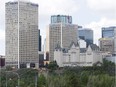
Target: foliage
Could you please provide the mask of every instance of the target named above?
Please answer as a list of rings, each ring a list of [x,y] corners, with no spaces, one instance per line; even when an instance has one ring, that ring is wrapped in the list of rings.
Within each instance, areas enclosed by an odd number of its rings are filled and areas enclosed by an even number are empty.
[[[66,83],[66,86],[64,87],[80,87],[79,78],[79,76],[75,73],[73,72],[65,76],[66,78],[65,77],[66,82],[65,80]]]
[[[39,87],[45,87],[46,85],[46,79],[44,75],[42,74],[41,74],[38,79],[38,83]]]
[[[8,87],[16,87],[18,82],[18,78],[17,75],[12,73],[13,72],[15,72],[19,74],[20,78],[20,87],[35,87],[36,81],[37,79],[37,87],[115,87],[115,64],[106,60],[103,60],[103,64],[101,66],[97,66],[95,65],[92,67],[78,67],[80,66],[74,67],[70,67],[58,68],[57,63],[54,61],[49,64],[48,67],[49,70],[41,73],[37,70],[33,69],[21,69],[14,71],[11,72],[6,74],[6,70],[2,69],[0,71],[0,87],[6,87],[6,77],[7,79],[7,83]]]
[[[90,75],[89,80],[87,84],[87,87],[115,87],[115,78],[110,76],[106,74],[103,75],[91,76]]]
[[[58,65],[56,61],[53,61],[48,64],[48,68],[51,72],[57,69],[58,67]]]
[[[115,67],[116,67],[115,63],[111,62],[112,61],[108,61],[105,59],[104,58],[102,66],[102,70],[109,74],[110,75],[115,75]]]
[[[6,70],[9,71],[13,70],[12,66],[6,66]]]

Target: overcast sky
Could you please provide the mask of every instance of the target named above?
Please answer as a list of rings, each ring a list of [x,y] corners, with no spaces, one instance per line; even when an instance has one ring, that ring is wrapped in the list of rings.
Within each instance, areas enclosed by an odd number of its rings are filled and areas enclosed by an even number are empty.
[[[73,20],[73,24],[77,24],[83,26],[85,28],[92,28],[90,29],[94,30],[94,43],[98,44],[98,40],[101,36],[101,27],[116,26],[116,0],[30,0],[30,2],[37,3],[39,4],[39,28],[41,32],[42,38],[43,39],[45,38],[46,28],[47,25],[50,24],[50,16],[53,15],[61,14],[62,15],[68,15],[72,16]],[[5,2],[11,1],[15,1],[13,0],[0,0],[0,55],[5,55]]]

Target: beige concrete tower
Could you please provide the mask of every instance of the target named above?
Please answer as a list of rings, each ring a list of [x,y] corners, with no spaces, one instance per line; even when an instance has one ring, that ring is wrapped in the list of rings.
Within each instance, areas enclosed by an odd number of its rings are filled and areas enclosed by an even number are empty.
[[[18,0],[18,1],[11,2],[7,2],[6,5],[6,37],[6,65],[9,66],[9,65],[12,66],[20,68],[21,67],[30,67],[30,65],[38,67],[38,61],[39,63],[38,56],[38,5],[30,2],[22,1]]]
[[[77,39],[78,37],[77,32],[78,26],[73,24],[72,23],[72,18],[71,16],[61,15],[55,15],[51,16],[51,24],[49,24],[48,28],[47,26],[46,43],[46,52],[49,52],[49,61],[53,61],[54,59],[54,54],[55,46],[56,48],[57,44],[61,44],[59,45],[63,48],[67,48],[69,47],[71,42],[73,41],[73,42],[77,43]]]

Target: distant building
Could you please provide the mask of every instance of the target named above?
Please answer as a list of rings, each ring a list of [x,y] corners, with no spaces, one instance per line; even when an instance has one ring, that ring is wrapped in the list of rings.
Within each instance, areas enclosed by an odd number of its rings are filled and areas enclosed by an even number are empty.
[[[41,51],[41,44],[42,38],[40,34],[40,29],[38,30],[39,34],[38,39],[39,37],[39,43],[38,48],[39,46],[38,50],[39,49],[38,51]]]
[[[39,63],[39,67],[43,67],[44,65],[44,52],[40,51],[38,52],[39,56],[39,61],[38,59]]]
[[[5,56],[1,55],[0,56],[0,67],[4,67],[5,65]]]
[[[111,26],[113,27],[103,27],[102,30],[102,38],[110,38],[114,37],[115,33],[116,26]]]
[[[68,24],[66,23],[71,24],[72,24],[72,16],[62,15],[52,15],[51,18],[51,24],[58,23],[63,23]]]
[[[77,33],[78,26],[74,24],[70,24],[73,23],[69,21],[72,21],[71,16],[59,15],[53,16],[55,15],[51,16],[51,20],[52,20],[51,24],[49,24],[48,28],[46,34],[47,32],[46,37],[46,52],[48,53],[49,57],[49,61],[53,61],[54,59],[54,50],[58,42],[60,44],[62,48],[67,48],[69,47],[71,42],[74,41],[76,44],[78,36]],[[65,21],[61,18],[67,19]]]
[[[114,53],[116,56],[116,30],[115,28],[114,40]]]
[[[79,28],[78,31],[79,38],[85,40],[87,44],[87,48],[90,44],[93,44],[93,30],[92,30],[88,28]]]
[[[114,51],[114,39],[112,38],[100,38],[99,40],[99,44],[101,51],[106,52],[110,52],[112,55]]]
[[[108,56],[110,57],[105,57],[105,59],[112,62],[116,64],[116,56]]]
[[[46,52],[45,54],[46,58],[45,56],[47,62],[48,60],[49,62],[49,52]]]
[[[107,57],[112,57],[112,53],[108,52],[103,52],[102,50],[102,57],[103,59]]]
[[[103,27],[102,30],[102,38],[111,38],[113,40],[113,44],[112,42],[114,50],[112,51],[115,51],[111,53],[114,55],[116,55],[116,26],[113,26],[109,27]]]
[[[55,47],[54,56],[54,60],[56,60],[58,65],[60,66],[58,67],[71,66],[92,66],[97,63],[99,62],[102,63],[102,57],[101,52],[98,46],[94,44],[89,45],[88,48],[79,48],[79,44],[78,43],[76,44],[73,42],[72,42],[69,48],[70,49],[61,48],[60,45],[57,45],[56,49]]]
[[[80,48],[86,48],[87,46],[87,44],[85,40],[81,39],[79,39],[79,44]]]
[[[19,0],[12,2],[7,2],[5,6],[6,6],[5,25],[6,31],[6,58],[5,63],[6,61],[6,66],[12,66],[16,68],[26,67],[29,68],[32,66],[35,66],[33,67],[38,68],[39,63],[38,62],[38,30],[38,4],[36,4],[29,2],[21,0],[22,1]]]

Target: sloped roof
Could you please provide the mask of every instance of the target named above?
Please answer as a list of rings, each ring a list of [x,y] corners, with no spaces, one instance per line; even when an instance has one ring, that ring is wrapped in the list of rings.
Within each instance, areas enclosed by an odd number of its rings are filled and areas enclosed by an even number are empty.
[[[87,50],[87,48],[80,48],[80,53],[85,53]]]
[[[69,47],[70,49],[73,45],[74,43],[75,47],[78,47],[79,45],[78,41],[76,44],[74,41],[72,41]]]
[[[55,50],[60,50],[64,53],[67,53],[68,51],[69,50],[65,48],[61,48],[61,47],[57,42],[56,48],[55,46]]]
[[[91,49],[94,50],[100,50],[100,48],[95,44],[90,44]]]
[[[68,53],[68,49],[64,48],[62,50],[63,53]]]

